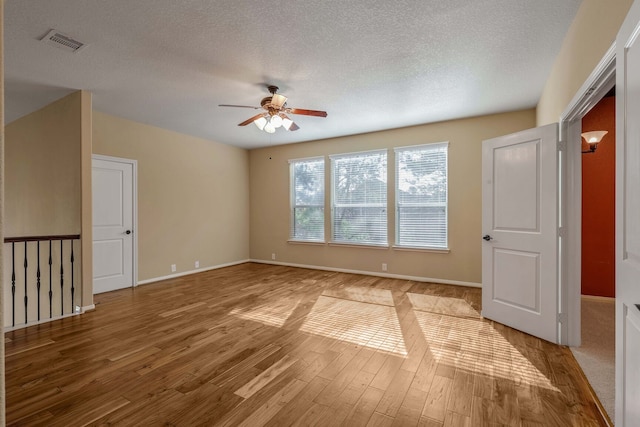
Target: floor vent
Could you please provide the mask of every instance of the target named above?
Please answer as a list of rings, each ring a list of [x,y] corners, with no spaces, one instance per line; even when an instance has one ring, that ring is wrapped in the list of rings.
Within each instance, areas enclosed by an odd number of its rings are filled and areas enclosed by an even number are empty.
[[[42,42],[70,52],[75,53],[83,49],[86,45],[56,30],[52,30],[44,36],[41,40]]]

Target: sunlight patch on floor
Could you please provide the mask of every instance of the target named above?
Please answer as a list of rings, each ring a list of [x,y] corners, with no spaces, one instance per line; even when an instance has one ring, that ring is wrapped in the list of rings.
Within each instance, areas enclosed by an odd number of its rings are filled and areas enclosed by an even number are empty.
[[[293,300],[284,299],[275,304],[266,304],[258,307],[242,308],[236,308],[231,311],[230,314],[242,319],[254,321],[262,323],[268,326],[283,327],[288,318],[290,317],[299,303],[299,299]]]
[[[419,311],[413,311],[433,355],[437,361],[472,372],[506,379],[516,383],[540,387],[559,392],[558,388],[526,357],[488,323],[483,321],[437,314]]]
[[[415,310],[444,314],[455,316],[462,316],[476,318],[480,318],[480,314],[466,300],[459,298],[446,297],[411,293],[406,294]]]
[[[300,331],[349,342],[377,350],[406,356],[407,352],[399,322],[393,306],[382,305],[331,297],[323,295],[319,297],[300,329]]]
[[[394,306],[393,296],[390,290],[358,287],[343,287],[345,288],[337,289],[325,290],[322,295],[332,297],[367,303],[390,306]]]

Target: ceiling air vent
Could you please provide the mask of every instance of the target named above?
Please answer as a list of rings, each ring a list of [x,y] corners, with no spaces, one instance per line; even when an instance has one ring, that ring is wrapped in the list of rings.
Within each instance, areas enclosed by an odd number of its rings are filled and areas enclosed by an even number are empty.
[[[42,42],[59,48],[65,50],[69,52],[75,53],[83,49],[86,45],[56,30],[52,30],[44,36],[41,40]]]

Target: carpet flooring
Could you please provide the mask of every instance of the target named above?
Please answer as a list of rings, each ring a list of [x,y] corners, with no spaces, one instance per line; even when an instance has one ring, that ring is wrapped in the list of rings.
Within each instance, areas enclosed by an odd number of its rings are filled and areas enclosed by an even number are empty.
[[[615,406],[615,300],[603,300],[587,298],[583,296],[581,304],[581,329],[582,345],[578,347],[572,347],[571,350],[586,376],[588,380],[610,418],[614,423]]]

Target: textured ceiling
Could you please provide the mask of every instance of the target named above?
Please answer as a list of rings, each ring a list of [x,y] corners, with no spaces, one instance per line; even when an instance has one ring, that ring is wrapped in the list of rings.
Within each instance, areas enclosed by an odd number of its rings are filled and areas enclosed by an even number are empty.
[[[534,107],[581,0],[329,0],[321,1],[173,0],[5,0],[5,112],[8,123],[78,89],[92,91],[95,110],[219,142],[249,148],[334,137],[525,108]],[[291,107],[328,111],[328,118],[293,116],[300,129],[295,132],[278,131],[271,136],[252,125],[238,128],[237,124],[257,113],[252,109],[222,108],[217,104],[257,105],[267,95],[266,84],[277,84]],[[38,41],[53,28],[89,45],[73,54]]]

